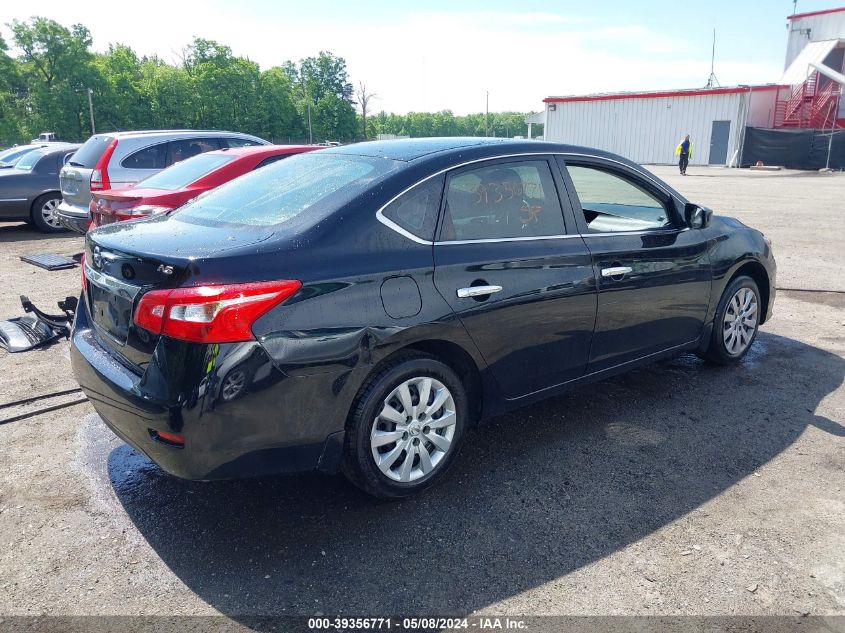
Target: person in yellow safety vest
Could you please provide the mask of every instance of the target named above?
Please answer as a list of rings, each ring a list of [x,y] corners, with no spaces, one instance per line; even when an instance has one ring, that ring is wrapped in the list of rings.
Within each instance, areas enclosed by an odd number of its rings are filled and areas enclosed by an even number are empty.
[[[679,156],[679,167],[681,175],[686,175],[686,170],[690,159],[692,155],[692,145],[688,133],[675,149],[675,154]]]

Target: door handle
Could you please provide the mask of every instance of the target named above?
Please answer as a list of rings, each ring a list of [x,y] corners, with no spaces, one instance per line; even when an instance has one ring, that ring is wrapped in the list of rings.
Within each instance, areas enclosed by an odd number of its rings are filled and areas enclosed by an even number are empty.
[[[502,286],[494,285],[485,285],[481,286],[474,286],[457,289],[457,298],[468,298],[488,295],[499,292],[503,289]]]
[[[601,270],[602,277],[612,277],[621,276],[632,272],[632,268],[624,266],[614,266],[616,267],[605,268]]]

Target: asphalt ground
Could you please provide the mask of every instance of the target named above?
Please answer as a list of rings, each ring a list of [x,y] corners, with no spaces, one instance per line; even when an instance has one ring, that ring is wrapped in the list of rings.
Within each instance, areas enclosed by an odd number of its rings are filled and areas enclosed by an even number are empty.
[[[340,478],[309,474],[217,483],[192,483],[171,478],[113,436],[76,392],[9,406],[18,401],[74,389],[66,342],[23,354],[0,353],[0,617],[35,615],[222,615],[249,626],[254,615],[489,615],[845,616],[845,388],[845,257],[845,176],[690,167],[686,178],[667,166],[654,169],[690,199],[761,229],[773,239],[779,273],[775,317],[763,327],[749,357],[739,366],[718,369],[686,354],[501,417],[469,434],[459,460],[445,481],[418,497],[398,503],[377,503]],[[22,224],[0,224],[0,316],[19,316],[18,295],[25,294],[46,310],[79,289],[79,270],[48,272],[18,261],[19,255],[43,252],[71,254],[81,251],[81,237],[43,237]]]

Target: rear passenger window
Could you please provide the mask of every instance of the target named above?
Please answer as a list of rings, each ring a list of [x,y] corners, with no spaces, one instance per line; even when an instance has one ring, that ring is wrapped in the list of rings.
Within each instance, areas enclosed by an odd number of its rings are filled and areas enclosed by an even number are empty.
[[[261,161],[254,169],[258,169],[273,163],[290,156],[289,154],[282,154],[274,156],[268,157]]]
[[[535,160],[498,164],[464,171],[450,177],[446,197],[446,205],[440,237],[441,241],[497,239],[561,235],[565,233],[562,211],[553,179],[547,161]]]
[[[382,210],[382,215],[396,224],[403,229],[424,240],[432,241],[438,215],[445,176],[438,176],[430,179],[414,187]]]
[[[168,144],[167,142],[147,147],[127,156],[121,163],[122,167],[130,169],[162,169],[167,166],[167,152]]]
[[[220,149],[219,139],[213,138],[195,138],[193,139],[183,139],[170,142],[169,146],[170,156],[170,160],[168,164],[173,164],[200,154],[210,151]]]
[[[249,139],[232,137],[226,137],[223,141],[231,148],[255,146],[260,144]]]
[[[581,204],[589,233],[607,233],[670,228],[672,223],[664,204],[645,188],[615,174],[591,167],[567,165],[568,170]]]

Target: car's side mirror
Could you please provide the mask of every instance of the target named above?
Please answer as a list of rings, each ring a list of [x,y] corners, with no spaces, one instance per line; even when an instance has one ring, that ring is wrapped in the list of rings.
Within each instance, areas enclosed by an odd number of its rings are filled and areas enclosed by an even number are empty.
[[[692,203],[687,203],[685,206],[685,221],[690,228],[697,229],[702,229],[707,227],[711,223],[713,212],[711,209]]]

